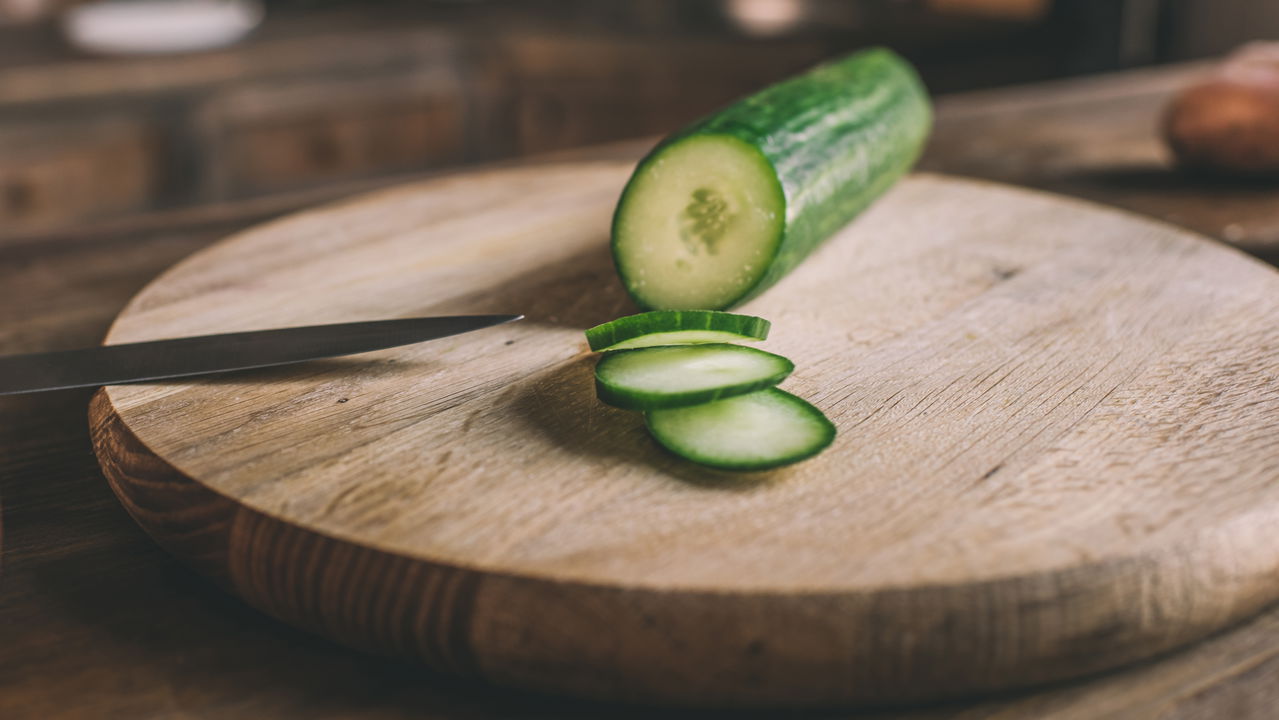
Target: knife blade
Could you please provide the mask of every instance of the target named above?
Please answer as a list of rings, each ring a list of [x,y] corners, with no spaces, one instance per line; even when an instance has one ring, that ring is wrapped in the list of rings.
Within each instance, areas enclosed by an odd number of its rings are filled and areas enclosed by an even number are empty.
[[[293,327],[178,338],[54,352],[0,356],[0,395],[166,379],[288,364],[366,352],[437,339],[522,319],[523,315],[478,315],[468,316],[425,317]]]

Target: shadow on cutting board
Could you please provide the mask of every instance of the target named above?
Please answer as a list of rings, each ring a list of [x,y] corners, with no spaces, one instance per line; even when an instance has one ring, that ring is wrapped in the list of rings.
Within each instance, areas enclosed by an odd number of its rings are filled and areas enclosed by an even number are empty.
[[[534,431],[546,437],[554,444],[593,461],[610,461],[614,464],[647,465],[674,480],[708,489],[735,492],[751,490],[785,480],[787,469],[760,472],[736,473],[704,468],[678,458],[663,449],[649,436],[641,413],[612,408],[599,401],[595,396],[593,371],[597,356],[591,354],[577,357],[529,379],[525,387],[515,398],[513,406],[519,418]]]

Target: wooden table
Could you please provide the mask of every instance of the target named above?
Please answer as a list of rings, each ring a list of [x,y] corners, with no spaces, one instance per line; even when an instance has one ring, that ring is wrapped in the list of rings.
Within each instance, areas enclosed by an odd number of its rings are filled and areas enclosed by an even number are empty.
[[[599,716],[644,717],[660,713],[644,709],[603,707],[464,684],[395,662],[363,656],[277,624],[222,593],[160,551],[135,526],[108,490],[89,447],[85,417],[89,391],[0,398],[0,499],[3,503],[3,572],[0,576],[0,718],[298,717],[451,718]],[[1279,187],[1209,185],[1168,173],[1152,128],[1166,94],[1201,70],[1182,67],[946,98],[940,103],[937,135],[923,167],[1034,186],[1109,202],[1185,224],[1273,258],[1279,245]],[[155,215],[89,231],[16,237],[0,242],[0,353],[57,349],[95,343],[127,299],[159,271],[191,252],[237,229],[296,207],[363,189],[346,184],[299,194]],[[813,717],[918,720],[1158,718],[1270,719],[1279,703],[1279,608],[1242,626],[1165,658],[1092,680],[1017,695],[900,711],[816,713]],[[577,154],[634,157],[644,143],[630,143]]]

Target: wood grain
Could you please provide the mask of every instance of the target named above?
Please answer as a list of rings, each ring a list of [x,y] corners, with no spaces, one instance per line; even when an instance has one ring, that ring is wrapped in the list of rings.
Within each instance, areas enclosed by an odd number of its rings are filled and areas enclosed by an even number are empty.
[[[595,403],[580,328],[628,311],[604,250],[608,216],[628,165],[586,163],[456,177],[383,193],[265,225],[196,255],[153,283],[118,318],[109,341],[390,315],[518,310],[530,316],[524,324],[352,359],[196,381],[108,388],[93,403],[95,447],[124,506],[159,541],[274,616],[356,646],[420,658],[439,668],[513,685],[602,697],[688,703],[821,703],[918,699],[1032,684],[1101,670],[1176,646],[1255,612],[1275,597],[1279,555],[1265,536],[1277,517],[1279,331],[1273,325],[1279,279],[1271,268],[1172,228],[1062,199],[924,175],[905,183],[775,290],[744,308],[775,321],[768,347],[798,360],[790,387],[827,410],[842,432],[831,452],[791,470],[742,478],[707,474],[664,455],[646,440],[637,418]]]

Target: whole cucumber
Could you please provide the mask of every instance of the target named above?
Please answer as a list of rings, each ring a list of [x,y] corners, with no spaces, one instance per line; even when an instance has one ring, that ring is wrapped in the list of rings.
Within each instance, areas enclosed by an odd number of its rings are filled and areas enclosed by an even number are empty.
[[[878,47],[827,63],[751,95],[667,138],[639,163],[623,193],[613,219],[612,252],[620,278],[633,299],[645,309],[727,309],[754,297],[781,279],[823,242],[863,210],[913,166],[928,136],[932,115],[927,93],[910,65],[893,52]]]

